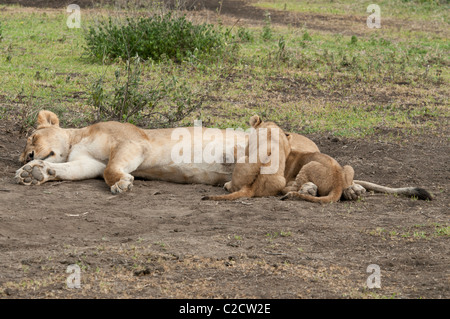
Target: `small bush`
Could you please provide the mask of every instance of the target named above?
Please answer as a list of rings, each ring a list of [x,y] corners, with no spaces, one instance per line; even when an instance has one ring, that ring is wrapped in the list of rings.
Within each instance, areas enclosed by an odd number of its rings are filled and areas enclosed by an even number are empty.
[[[269,12],[265,12],[264,24],[263,29],[261,35],[262,39],[265,41],[271,40],[273,36],[270,14]]]
[[[103,77],[96,79],[93,83],[89,91],[89,103],[94,106],[97,112],[97,120],[115,120],[127,122],[146,127],[169,127],[180,121],[193,112],[201,107],[203,100],[203,96],[193,92],[185,82],[181,83],[176,77],[169,77],[150,84],[146,81],[145,86],[141,78],[142,68],[141,63],[139,58],[134,58],[126,64],[126,74],[122,75],[118,69],[115,73],[115,80],[111,87],[106,87]]]
[[[242,27],[239,27],[237,33],[237,37],[243,42],[252,42],[254,41],[254,37],[252,33],[248,30]]]
[[[90,55],[100,60],[120,58],[126,60],[137,56],[143,59],[151,59],[158,62],[166,57],[180,63],[186,58],[194,56],[198,58],[219,56],[224,52],[227,42],[231,36],[230,32],[217,29],[213,26],[208,24],[196,25],[186,20],[185,16],[174,18],[170,13],[164,16],[155,16],[143,18],[127,18],[124,22],[115,21],[110,18],[106,21],[99,22],[96,26],[90,26],[85,34],[86,48]]]
[[[311,41],[312,39],[312,38],[306,30],[305,32],[304,32],[302,37],[303,41]]]

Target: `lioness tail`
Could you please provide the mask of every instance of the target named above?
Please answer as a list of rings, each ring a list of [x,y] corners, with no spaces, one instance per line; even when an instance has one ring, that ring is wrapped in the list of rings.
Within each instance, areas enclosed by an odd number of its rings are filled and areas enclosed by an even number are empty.
[[[414,187],[392,188],[364,181],[354,180],[353,182],[362,186],[367,190],[384,193],[393,194],[406,195],[404,196],[416,197],[421,200],[432,200],[432,195],[426,190],[422,188]]]

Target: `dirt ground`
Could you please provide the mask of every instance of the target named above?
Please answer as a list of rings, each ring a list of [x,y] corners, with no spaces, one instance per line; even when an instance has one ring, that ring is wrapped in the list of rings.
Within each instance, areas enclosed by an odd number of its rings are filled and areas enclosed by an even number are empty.
[[[225,203],[201,201],[203,195],[226,193],[219,187],[200,185],[183,185],[157,181],[136,180],[132,192],[114,197],[101,179],[75,182],[51,182],[38,187],[28,187],[15,184],[13,176],[20,165],[18,158],[25,144],[25,137],[19,134],[19,127],[12,122],[0,121],[0,298],[364,298],[450,298],[449,247],[449,197],[450,176],[448,132],[432,135],[403,136],[400,143],[379,142],[375,137],[364,140],[333,138],[323,135],[310,135],[322,151],[334,157],[342,164],[353,165],[357,178],[391,186],[422,186],[434,194],[434,200],[429,202],[381,194],[368,194],[360,201],[320,205],[306,202],[280,201],[278,197],[246,199]],[[381,288],[369,289],[366,281],[370,274],[366,270],[371,263],[380,266]],[[80,289],[69,289],[66,283],[68,265],[80,266]],[[394,132],[380,131],[376,134],[380,139]]]

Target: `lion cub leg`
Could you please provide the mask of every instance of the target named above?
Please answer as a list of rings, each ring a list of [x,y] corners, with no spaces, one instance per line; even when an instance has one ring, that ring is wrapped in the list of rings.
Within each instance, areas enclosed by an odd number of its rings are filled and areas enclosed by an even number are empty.
[[[347,165],[343,167],[343,170],[344,188],[342,196],[345,200],[357,200],[360,196],[366,192],[365,188],[358,184],[353,183],[354,175],[354,171],[352,167],[348,165]]]
[[[232,181],[225,183],[224,188],[230,192],[234,192],[238,191],[247,185],[251,185],[257,177],[260,171],[260,166],[256,163],[249,163],[248,155],[240,158],[236,164],[232,176]]]
[[[107,185],[111,187],[111,191],[113,194],[117,194],[132,190],[134,178],[130,173],[134,171],[142,164],[143,160],[142,152],[138,152],[135,147],[133,150],[127,147],[122,147],[113,153],[105,169],[104,174],[104,178]]]
[[[297,189],[300,194],[307,194],[313,196],[318,196],[318,186],[321,186],[319,182],[323,179],[324,167],[321,163],[312,161],[302,167],[296,178],[295,183],[300,187]]]
[[[281,194],[285,195],[290,192],[295,192],[299,190],[299,186],[296,184],[295,180],[287,183],[286,186],[282,189]]]
[[[297,192],[303,194],[307,194],[313,196],[317,196],[318,190],[318,186],[313,182],[314,178],[313,179],[314,172],[318,172],[323,170],[323,165],[317,162],[313,161],[303,166],[299,173],[297,175],[295,180],[288,183],[282,191],[283,194],[287,194],[291,192]]]

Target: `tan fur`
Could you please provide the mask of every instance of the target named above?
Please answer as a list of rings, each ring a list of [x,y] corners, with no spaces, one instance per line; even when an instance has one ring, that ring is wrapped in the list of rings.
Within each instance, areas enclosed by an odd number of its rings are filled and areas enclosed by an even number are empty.
[[[349,166],[342,167],[336,160],[327,155],[318,152],[308,153],[302,153],[295,151],[291,151],[290,162],[290,170],[287,174],[289,179],[287,184],[282,192],[286,195],[281,199],[301,199],[313,202],[324,203],[336,202],[340,199],[344,190],[352,185],[354,170]],[[316,190],[304,189],[304,184],[313,183],[317,188]],[[298,173],[292,182],[292,175]],[[310,194],[311,192],[316,193],[320,197],[316,197],[315,194]]]
[[[280,191],[284,188],[286,181],[284,175],[286,159],[289,155],[291,147],[285,133],[274,122],[262,122],[258,115],[256,115],[250,118],[250,124],[255,130],[255,136],[254,140],[259,142],[255,145],[251,145],[247,142],[245,159],[241,159],[241,163],[237,163],[234,169],[231,182],[225,184],[225,188],[232,194],[213,196],[206,196],[202,199],[217,200],[232,200],[244,197],[252,197],[271,196],[278,195]],[[278,160],[276,172],[269,174],[263,174],[263,168],[274,164],[271,160]],[[275,143],[278,147],[278,158],[273,157],[270,151],[272,144],[270,143]],[[270,162],[261,159],[261,154],[267,154],[270,158]],[[254,163],[249,162],[253,155],[258,160]],[[266,130],[263,134],[264,129]]]

